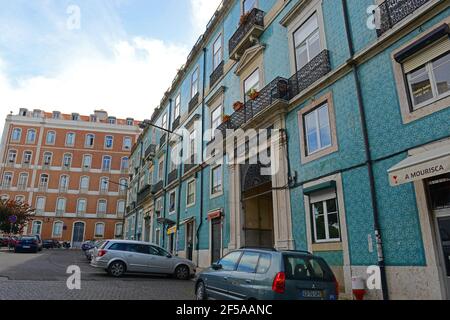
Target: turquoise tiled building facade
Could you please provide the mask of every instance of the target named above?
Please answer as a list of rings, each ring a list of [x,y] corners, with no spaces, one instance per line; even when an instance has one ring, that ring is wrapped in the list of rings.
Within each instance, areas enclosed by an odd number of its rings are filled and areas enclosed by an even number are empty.
[[[449,297],[450,255],[448,249],[450,217],[450,77],[449,2],[441,0],[380,1],[370,0],[224,0],[150,119],[145,122],[140,139],[133,148],[125,232],[127,238],[157,243],[173,253],[193,260],[201,267],[206,267],[231,250],[246,246],[261,246],[289,250],[307,250],[326,259],[337,276],[344,296],[351,297],[353,278],[368,279],[368,266],[379,266],[381,286],[368,289],[368,298],[415,299],[445,299]],[[260,146],[257,153],[270,155],[270,166],[278,168],[269,175],[262,174],[263,162],[235,163],[229,154],[220,148],[227,144],[241,159],[250,160],[252,140]],[[173,161],[178,155],[185,157],[181,164]],[[258,130],[259,136],[250,136],[249,129]]]

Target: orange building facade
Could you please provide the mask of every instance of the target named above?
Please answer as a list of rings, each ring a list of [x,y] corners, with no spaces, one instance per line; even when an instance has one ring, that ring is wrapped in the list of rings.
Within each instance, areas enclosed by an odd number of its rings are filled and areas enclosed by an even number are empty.
[[[132,118],[120,119],[110,116],[104,111],[95,111],[90,117],[77,114],[62,114],[58,112],[47,113],[41,110],[33,110],[21,109],[18,115],[9,115],[6,121],[1,143],[0,186],[0,197],[29,203],[36,211],[34,218],[26,228],[24,234],[40,234],[43,239],[52,239],[71,242],[73,247],[79,247],[83,241],[101,239],[122,238],[126,203],[130,152],[140,132],[139,123]]]

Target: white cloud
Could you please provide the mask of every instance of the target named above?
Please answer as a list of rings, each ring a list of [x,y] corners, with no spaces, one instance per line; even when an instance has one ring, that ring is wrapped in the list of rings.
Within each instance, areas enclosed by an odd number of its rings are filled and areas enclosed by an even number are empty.
[[[113,115],[120,117],[132,116],[139,119],[149,118],[162,97],[163,92],[167,89],[176,73],[177,69],[184,63],[189,49],[179,45],[166,43],[160,40],[141,38],[134,38],[131,42],[123,41],[115,43],[112,48],[114,53],[113,58],[106,59],[99,54],[80,57],[70,63],[54,77],[39,76],[18,80],[17,85],[12,85],[5,72],[4,64],[0,57],[0,116],[4,119],[10,111],[17,112],[20,107],[25,107],[30,109],[39,108],[47,111],[58,110],[64,112],[78,112],[84,114],[91,114],[95,108],[103,108]]]
[[[222,1],[220,0],[190,0],[192,8],[192,18],[195,34],[196,36],[200,36],[205,30],[207,24],[212,17],[218,7]]]

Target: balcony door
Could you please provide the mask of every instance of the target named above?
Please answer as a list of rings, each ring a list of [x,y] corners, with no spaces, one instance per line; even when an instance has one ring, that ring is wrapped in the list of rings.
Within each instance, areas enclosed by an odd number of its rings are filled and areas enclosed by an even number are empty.
[[[75,225],[74,226],[72,240],[72,247],[75,248],[81,248],[81,246],[84,241],[85,228],[85,224],[82,222],[77,222],[73,224]]]

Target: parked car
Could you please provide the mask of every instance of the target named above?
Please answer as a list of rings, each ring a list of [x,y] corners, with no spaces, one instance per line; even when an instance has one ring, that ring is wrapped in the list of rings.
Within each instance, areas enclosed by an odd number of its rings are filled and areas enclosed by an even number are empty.
[[[59,248],[61,247],[59,241],[50,239],[48,240],[44,240],[43,243],[43,248],[46,249],[54,249]]]
[[[0,247],[9,247],[14,248],[16,243],[18,239],[17,237],[13,236],[11,237],[5,237],[0,239]]]
[[[279,251],[272,249],[247,248],[231,252],[203,272],[199,274],[195,287],[197,300],[206,300],[210,298],[222,300],[337,300],[339,296],[339,285],[332,271],[324,259],[302,251]]]
[[[92,249],[95,245],[95,241],[94,241],[90,240],[92,241],[87,241],[82,244],[81,248],[83,252],[86,252]]]
[[[161,274],[171,275],[180,280],[187,280],[195,276],[196,271],[196,267],[192,261],[174,256],[162,248],[158,246],[144,242],[119,240],[107,240],[97,252],[91,262],[91,266],[106,270],[108,274],[114,277],[120,277],[127,273],[138,273]]]
[[[0,248],[3,247],[7,247],[8,245],[8,238],[6,237],[0,237]]]
[[[93,244],[92,248],[86,251],[85,252],[86,258],[89,260],[87,261],[92,261],[92,258],[97,255],[97,252],[100,247],[107,241],[104,240],[100,240],[102,241],[97,241]]]
[[[42,250],[42,244],[37,236],[22,236],[16,241],[14,250],[16,253],[23,252],[31,252],[36,253]]]

